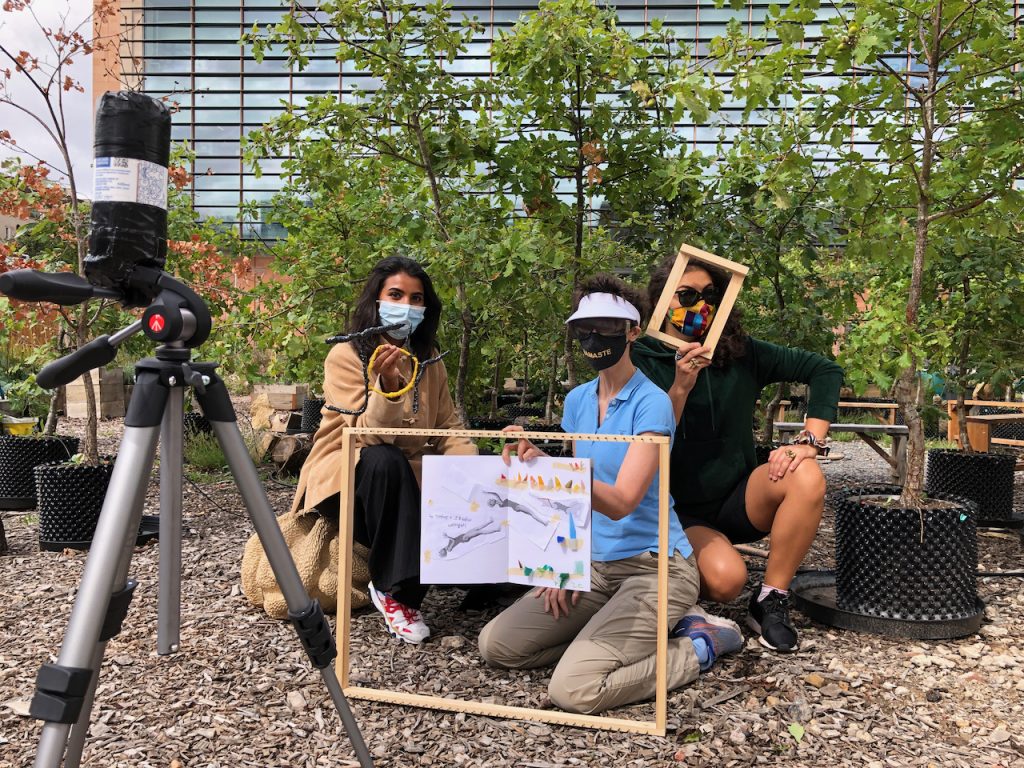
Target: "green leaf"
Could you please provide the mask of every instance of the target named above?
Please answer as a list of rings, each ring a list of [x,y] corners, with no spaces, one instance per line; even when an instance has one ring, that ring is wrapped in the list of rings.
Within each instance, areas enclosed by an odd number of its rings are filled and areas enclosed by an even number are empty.
[[[789,725],[787,730],[797,743],[800,744],[805,734],[805,727],[798,723],[793,723]]]

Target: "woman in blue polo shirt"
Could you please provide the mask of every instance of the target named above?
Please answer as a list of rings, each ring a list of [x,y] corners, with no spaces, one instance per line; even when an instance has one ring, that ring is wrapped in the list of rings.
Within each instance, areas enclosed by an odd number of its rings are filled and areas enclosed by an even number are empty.
[[[490,622],[479,635],[480,652],[489,664],[507,668],[534,668],[557,663],[547,690],[553,703],[568,711],[592,713],[655,696],[658,522],[658,445],[646,443],[578,441],[574,445],[574,455],[591,459],[594,472],[591,592],[574,592],[552,588],[536,588]],[[644,296],[615,277],[599,274],[585,283],[574,296],[574,312],[567,321],[585,357],[599,376],[571,391],[566,398],[562,427],[568,433],[635,435],[650,434],[673,436],[676,422],[669,397],[634,367],[627,350],[639,335]],[[669,626],[675,625],[668,653],[668,689],[688,684],[719,655],[740,649],[743,641],[735,622],[709,616],[695,607],[700,581],[688,541],[674,512],[669,517]],[[528,440],[518,440],[517,460],[527,462],[543,453]],[[506,463],[510,463],[511,444],[503,452]]]

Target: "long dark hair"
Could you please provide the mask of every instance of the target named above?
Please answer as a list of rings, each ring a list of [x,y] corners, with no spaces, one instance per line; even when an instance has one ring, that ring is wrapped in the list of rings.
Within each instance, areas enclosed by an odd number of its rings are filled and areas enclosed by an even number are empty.
[[[744,356],[747,349],[748,336],[742,326],[741,311],[735,305],[726,323],[713,356],[712,365],[719,368],[729,365],[732,361]],[[677,257],[673,253],[659,265],[652,274],[648,286],[648,299],[651,307],[655,306],[661,296]],[[702,269],[708,273],[719,295],[723,297],[731,277],[721,270],[702,262],[691,262],[687,265],[686,272],[696,269]]]
[[[400,256],[391,256],[383,259],[374,266],[369,275],[352,314],[348,332],[352,333],[381,325],[377,304],[384,282],[392,275],[402,273],[422,281],[425,310],[424,318],[409,339],[410,348],[421,361],[433,356],[438,346],[436,337],[442,309],[442,304],[425,269],[415,260]],[[360,343],[364,349],[371,350],[378,345],[378,340],[365,340]]]

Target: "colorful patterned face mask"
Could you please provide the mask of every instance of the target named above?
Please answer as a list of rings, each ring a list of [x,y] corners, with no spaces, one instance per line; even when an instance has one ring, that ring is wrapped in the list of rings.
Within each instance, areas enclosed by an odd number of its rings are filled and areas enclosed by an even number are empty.
[[[684,335],[696,340],[702,338],[707,332],[712,322],[716,312],[716,307],[701,299],[693,305],[672,310],[669,316],[669,321]]]

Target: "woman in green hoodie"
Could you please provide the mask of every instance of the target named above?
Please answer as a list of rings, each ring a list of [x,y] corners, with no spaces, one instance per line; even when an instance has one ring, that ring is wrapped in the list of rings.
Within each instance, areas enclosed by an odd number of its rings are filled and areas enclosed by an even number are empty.
[[[711,362],[702,356],[709,351],[701,343],[713,319],[729,277],[703,265],[690,264],[677,285],[663,331],[684,341],[679,350],[645,336],[632,346],[632,361],[644,374],[670,395],[678,425],[672,452],[670,486],[676,510],[697,557],[702,597],[721,603],[733,601],[746,585],[747,568],[732,544],[753,542],[771,534],[771,546],[763,584],[752,592],[747,620],[764,646],[783,653],[798,650],[798,636],[788,618],[788,589],[796,570],[814,541],[824,505],[825,480],[816,460],[836,412],[844,373],[837,364],[818,354],[752,339],[743,331],[737,311],[730,314]],[[806,427],[794,442],[773,451],[766,465],[756,465],[752,427],[755,405],[764,386],[778,382],[797,382],[809,385]],[[653,307],[661,295],[675,258],[667,259],[653,274],[647,290]]]

